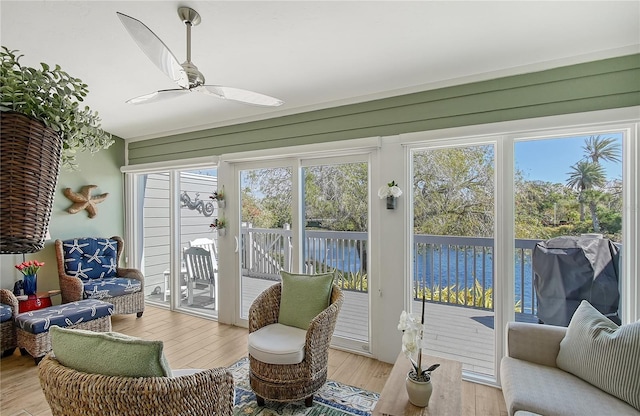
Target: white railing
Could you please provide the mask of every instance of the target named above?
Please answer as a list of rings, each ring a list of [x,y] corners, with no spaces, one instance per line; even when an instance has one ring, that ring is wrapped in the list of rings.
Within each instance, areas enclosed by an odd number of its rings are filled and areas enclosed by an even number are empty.
[[[338,274],[338,283],[343,289],[367,292],[366,276],[367,232],[350,232],[306,230],[304,240],[304,271],[309,274],[326,272],[336,270]],[[292,260],[291,230],[286,226],[282,229],[274,229],[254,228],[250,227],[242,227],[241,236],[241,254],[243,275],[272,280],[280,280],[280,270],[292,270]]]
[[[414,296],[417,300],[424,289],[433,294],[430,302],[447,304],[460,303],[452,301],[452,296],[442,296],[444,288],[468,295],[471,299],[463,305],[480,309],[493,309],[492,302],[485,302],[475,298],[492,292],[494,279],[493,262],[493,250],[494,242],[492,238],[424,235],[417,233],[414,237]],[[345,289],[364,292],[368,290],[366,269],[368,250],[366,232],[306,230],[303,239],[305,272],[310,274],[338,270],[338,283]],[[267,229],[247,227],[242,227],[241,249],[243,273],[247,276],[279,281],[281,270],[291,270],[291,231],[287,226],[283,229]],[[516,307],[521,313],[536,315],[536,298],[533,286],[532,252],[538,240],[516,239],[515,244],[516,255],[515,270]]]
[[[493,310],[493,293],[490,294],[490,302],[480,298],[493,291],[494,274],[493,265],[494,240],[490,238],[423,235],[415,234],[414,239],[414,295],[418,298],[418,292],[425,288],[431,293],[432,301],[438,303],[460,303],[459,298],[452,300],[453,296],[446,296],[449,292],[443,289],[448,288],[459,296],[466,297],[464,306]],[[531,257],[535,244],[540,240],[515,239],[515,305],[518,312],[536,315],[536,298],[533,283],[533,270]]]

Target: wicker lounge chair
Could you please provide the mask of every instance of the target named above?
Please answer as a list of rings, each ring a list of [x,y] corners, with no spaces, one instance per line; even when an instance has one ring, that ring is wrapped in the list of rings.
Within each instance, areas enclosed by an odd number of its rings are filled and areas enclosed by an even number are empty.
[[[0,324],[0,352],[3,357],[12,355],[17,345],[17,340],[15,324],[15,318],[18,313],[19,307],[18,301],[12,292],[6,289],[0,289],[0,303],[4,308],[11,309],[11,316],[4,320]]]
[[[146,416],[161,415],[184,416],[233,416],[234,390],[233,375],[225,368],[208,369],[194,374],[172,377],[121,377],[90,374],[76,371],[62,365],[49,352],[40,363],[38,370],[41,386],[54,416],[105,415],[131,416],[135,415]]]
[[[59,282],[63,304],[77,301],[87,298],[94,298],[106,301],[114,305],[114,314],[129,314],[136,313],[138,317],[142,316],[144,309],[144,278],[141,272],[136,269],[118,267],[124,245],[122,238],[115,236],[110,238],[79,238],[62,241],[56,240],[55,245],[58,268]],[[105,288],[122,289],[123,293],[115,294],[109,289],[107,294]],[[108,279],[113,280],[106,286],[101,285]],[[105,272],[108,276],[102,277]],[[113,279],[119,280],[114,283]],[[109,268],[110,263],[113,267]]]
[[[307,330],[303,361],[297,364],[272,364],[261,362],[249,353],[250,365],[250,384],[257,397],[258,405],[264,405],[265,399],[283,402],[299,400],[304,400],[307,407],[312,405],[314,393],[322,387],[327,380],[328,356],[330,343],[340,308],[343,302],[343,292],[334,284],[329,306],[312,320]],[[281,282],[268,288],[255,299],[249,311],[249,332],[251,333],[261,328],[278,322],[281,296]]]

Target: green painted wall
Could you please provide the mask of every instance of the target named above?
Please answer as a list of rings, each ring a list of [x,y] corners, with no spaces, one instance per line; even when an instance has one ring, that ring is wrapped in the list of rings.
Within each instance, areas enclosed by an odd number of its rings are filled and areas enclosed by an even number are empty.
[[[79,153],[77,158],[79,170],[72,172],[61,169],[56,189],[49,230],[52,240],[46,242],[44,249],[37,253],[26,255],[26,259],[44,261],[46,265],[38,272],[38,291],[45,291],[59,288],[54,245],[54,240],[90,236],[103,236],[124,235],[124,175],[119,171],[124,162],[124,141],[118,138],[110,148],[92,155],[88,153]],[[73,204],[63,194],[63,189],[68,187],[78,193],[81,187],[88,184],[98,185],[93,194],[110,193],[105,201],[97,205],[97,217],[89,219],[86,210],[72,215],[65,210]],[[22,255],[1,255],[0,260],[0,287],[12,289],[15,281],[22,277],[12,266],[22,261]],[[59,295],[53,299],[54,303],[60,303]]]
[[[129,165],[224,154],[228,153],[331,141],[406,133],[572,113],[576,113],[640,105],[640,54],[636,54],[526,74],[455,86],[270,119],[137,142],[129,143]]]

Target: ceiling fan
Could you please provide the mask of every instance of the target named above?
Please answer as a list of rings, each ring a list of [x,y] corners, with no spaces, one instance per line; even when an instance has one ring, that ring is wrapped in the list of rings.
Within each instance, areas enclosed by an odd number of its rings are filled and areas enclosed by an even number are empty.
[[[177,12],[181,20],[185,23],[187,31],[187,57],[185,62],[181,64],[165,44],[144,24],[138,20],[119,12],[117,14],[126,29],[141,49],[157,67],[177,84],[181,88],[161,90],[127,100],[126,103],[139,104],[173,98],[191,92],[197,92],[207,94],[219,98],[259,106],[274,107],[282,105],[284,102],[276,98],[255,92],[237,88],[214,85],[205,85],[205,78],[195,65],[191,61],[191,27],[199,24],[201,20],[200,15],[193,9],[186,7],[180,7]]]

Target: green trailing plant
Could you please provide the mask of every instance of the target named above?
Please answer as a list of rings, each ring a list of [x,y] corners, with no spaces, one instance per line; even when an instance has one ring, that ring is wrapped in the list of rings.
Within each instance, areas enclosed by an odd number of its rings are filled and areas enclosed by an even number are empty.
[[[449,303],[478,308],[493,309],[493,288],[484,289],[478,280],[475,280],[473,287],[461,289],[454,285],[441,287],[436,285],[430,288],[428,287],[417,291],[415,299],[421,299],[423,296],[426,300],[444,303]]]
[[[18,51],[2,46],[0,53],[2,60],[0,76],[0,111],[20,113],[39,121],[59,134],[62,139],[62,165],[68,169],[76,169],[76,151],[85,151],[95,153],[102,149],[106,149],[114,143],[112,136],[101,128],[101,121],[97,112],[93,112],[89,107],[80,105],[88,93],[88,86],[79,79],[71,76],[61,69],[59,65],[52,67],[44,63],[40,64],[40,69],[20,65],[20,60],[23,55],[18,55]]]
[[[335,283],[343,289],[363,291],[364,292],[368,291],[368,284],[367,273],[362,271],[352,272],[345,272],[337,270]]]
[[[477,308],[489,309],[493,309],[493,288],[484,289],[478,280],[475,280],[474,286],[469,288],[463,289],[458,288],[454,285],[442,287],[435,286],[418,290],[413,299],[420,300],[424,297],[427,301],[433,301],[443,303],[448,303]],[[519,299],[514,306],[515,312],[522,312],[522,304]]]

